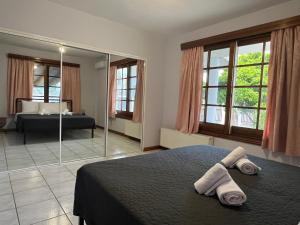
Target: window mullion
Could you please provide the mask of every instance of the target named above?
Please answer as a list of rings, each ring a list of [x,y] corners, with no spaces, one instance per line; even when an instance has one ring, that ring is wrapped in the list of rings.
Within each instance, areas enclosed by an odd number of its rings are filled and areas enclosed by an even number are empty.
[[[230,43],[229,65],[228,70],[227,92],[226,105],[225,124],[225,128],[224,130],[225,134],[230,134],[231,120],[231,111],[233,91],[234,72],[235,60],[235,55],[237,43],[235,41]]]
[[[210,64],[211,50],[208,50],[208,57],[206,69],[207,74],[206,81],[205,97],[205,104],[204,102],[205,106],[204,113],[204,118],[203,122],[206,122],[207,116],[207,109],[208,93],[208,86],[209,78]],[[202,99],[201,100],[202,102]]]
[[[49,65],[46,65],[45,68],[44,83],[44,102],[49,102]]]

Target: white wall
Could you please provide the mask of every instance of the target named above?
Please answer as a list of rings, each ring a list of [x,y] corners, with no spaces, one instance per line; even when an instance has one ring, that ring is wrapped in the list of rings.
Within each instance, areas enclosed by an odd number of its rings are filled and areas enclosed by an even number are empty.
[[[176,115],[178,102],[180,69],[180,59],[181,55],[180,44],[189,41],[211,36],[236,30],[269,22],[298,15],[300,15],[300,0],[294,0],[253,13],[229,20],[188,33],[175,37],[170,38],[167,42],[165,57],[164,95],[164,104],[162,127],[175,128]],[[229,148],[240,144],[239,142],[227,141],[215,137],[215,145],[222,147]],[[296,160],[285,156],[279,153],[280,154],[271,154],[267,157],[280,161],[290,162]],[[266,153],[262,154],[262,149],[257,146],[251,145],[251,149],[255,149],[254,153],[266,158]],[[300,164],[300,159],[298,156],[297,163]]]
[[[93,117],[98,121],[104,120],[104,115],[105,111],[100,109],[105,108],[105,102],[100,99],[105,99],[105,79],[103,84],[101,78],[106,76],[106,72],[105,68],[101,70],[96,70],[94,67],[96,61],[99,61],[99,59],[86,57],[68,56],[64,56],[64,61],[72,63],[80,64],[81,84],[81,108],[89,115]],[[20,47],[15,45],[11,45],[0,42],[0,108],[0,117],[6,117],[7,113],[7,53],[11,53],[48,59],[59,60],[60,58],[59,54],[50,51],[38,50],[31,48]],[[99,106],[103,103],[103,107]]]
[[[146,103],[145,107],[147,112],[144,125],[145,127],[145,147],[159,144],[159,129],[161,124],[162,108],[162,90],[163,62],[164,58],[163,56],[165,40],[160,36],[130,28],[124,25],[101,18],[97,17],[44,0],[28,0],[24,1],[14,0],[2,0],[0,10],[0,27],[43,36],[63,40],[68,43],[79,43],[83,45],[95,47],[100,50],[105,50],[111,53],[126,53],[135,56],[141,57],[147,60]]]

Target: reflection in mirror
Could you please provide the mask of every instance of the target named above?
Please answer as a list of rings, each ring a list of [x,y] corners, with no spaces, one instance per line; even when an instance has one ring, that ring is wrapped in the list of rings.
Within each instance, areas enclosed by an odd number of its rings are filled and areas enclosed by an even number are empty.
[[[104,156],[105,152],[105,131],[104,133],[107,85],[107,74],[108,56],[107,54],[70,47],[64,47],[63,59],[62,92],[62,98],[72,103],[72,110],[62,110],[62,162]]]
[[[59,112],[60,82],[60,55],[58,45],[46,42],[39,41],[27,38],[0,33],[0,78],[1,90],[0,109],[1,127],[2,131],[8,131],[0,133],[0,171],[9,170],[21,169],[38,165],[59,163],[59,123],[58,116]]]
[[[144,61],[115,55],[110,55],[109,93],[108,94],[108,126],[107,149],[107,155],[128,155],[141,151],[142,125],[143,92],[144,74]]]

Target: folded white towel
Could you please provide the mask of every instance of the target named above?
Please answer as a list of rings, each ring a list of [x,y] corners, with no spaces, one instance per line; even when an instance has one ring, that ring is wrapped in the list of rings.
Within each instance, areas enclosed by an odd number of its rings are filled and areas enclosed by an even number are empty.
[[[232,151],[223,159],[221,161],[224,165],[225,167],[229,168],[233,168],[238,160],[245,157],[246,155],[246,151],[245,149],[241,147],[238,147]]]
[[[230,178],[228,172],[224,166],[218,163],[212,167],[198,180],[194,183],[194,186],[196,190],[199,194],[204,194],[208,196],[215,194],[215,189],[220,185],[230,180]]]
[[[252,175],[256,174],[262,169],[248,159],[246,158],[242,158],[240,159],[236,162],[236,166],[241,172],[245,174]]]
[[[222,204],[235,206],[239,206],[246,202],[247,198],[245,194],[240,188],[234,181],[230,176],[229,174],[227,175],[231,178],[229,182],[224,183],[216,188],[216,191],[219,199]]]

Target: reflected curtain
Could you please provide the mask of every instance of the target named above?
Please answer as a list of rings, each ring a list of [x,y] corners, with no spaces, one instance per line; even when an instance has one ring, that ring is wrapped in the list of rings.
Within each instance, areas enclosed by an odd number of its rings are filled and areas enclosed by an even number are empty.
[[[109,85],[109,106],[108,113],[110,118],[115,118],[116,113],[116,89],[117,71],[117,66],[111,66],[110,68]]]
[[[16,112],[16,104],[15,102],[17,98],[32,98],[32,94],[34,74],[34,62],[30,60],[25,59],[21,59],[9,57],[8,59],[7,78],[8,78],[7,83],[8,91],[7,95],[8,113],[9,115],[17,113]]]
[[[266,118],[265,128],[264,130],[262,146],[272,151],[279,151],[292,156],[300,156],[300,140],[299,136],[300,132],[300,55],[300,26],[297,27],[289,28],[272,32],[271,37],[271,51],[269,69],[268,94]]]
[[[144,61],[142,60],[137,60],[137,78],[136,89],[134,107],[133,116],[132,120],[135,122],[142,122],[142,117],[143,99],[143,89],[144,71]]]
[[[194,48],[184,50],[182,55],[181,72],[179,95],[178,109],[177,114],[176,129],[184,133],[197,133],[198,131],[200,119],[201,95],[202,87],[203,67],[202,63],[203,59],[203,46]]]
[[[81,110],[81,88],[80,83],[81,85],[80,78],[80,67],[68,66],[63,66],[62,87],[62,98],[65,100],[72,100],[72,111],[75,112],[79,113]]]

